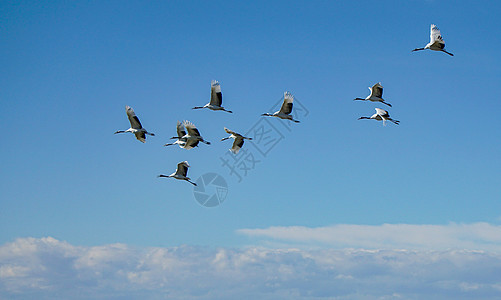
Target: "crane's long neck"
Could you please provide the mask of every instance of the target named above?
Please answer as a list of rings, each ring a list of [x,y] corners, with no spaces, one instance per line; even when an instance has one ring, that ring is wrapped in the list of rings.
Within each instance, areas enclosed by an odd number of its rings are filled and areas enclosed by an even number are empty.
[[[133,130],[134,129],[130,128],[126,130],[120,130],[115,132],[114,134],[123,133],[129,132],[133,132]]]

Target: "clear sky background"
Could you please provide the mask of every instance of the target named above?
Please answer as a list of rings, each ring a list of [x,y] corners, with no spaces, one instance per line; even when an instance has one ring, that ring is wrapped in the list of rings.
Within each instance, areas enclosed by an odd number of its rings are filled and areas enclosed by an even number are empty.
[[[86,247],[117,243],[137,247],[175,247],[181,245],[221,247],[280,244],[273,232],[259,233],[255,229],[292,228],[333,228],[366,225],[370,228],[384,228],[383,223],[449,227],[486,225],[498,235],[501,212],[501,139],[501,106],[498,96],[501,79],[501,37],[500,4],[496,1],[244,1],[151,1],[50,1],[1,1],[0,8],[0,88],[2,140],[0,150],[0,245],[22,238],[50,238]],[[269,119],[285,136],[240,183],[221,164],[220,157],[227,156],[231,141],[219,142],[226,135],[223,126],[244,134],[282,97],[284,90],[290,90],[309,113],[287,131],[279,119]],[[210,209],[196,203],[191,185],[183,181],[156,178],[157,174],[174,172],[177,162],[190,161],[189,176],[194,179],[210,171],[224,176],[230,188],[224,204]],[[211,144],[187,151],[178,147],[162,147],[175,132],[176,120],[192,120]],[[401,121],[400,126],[356,118],[372,115],[377,104],[351,100],[369,95],[367,87],[381,81],[391,116]],[[157,134],[142,144],[130,134],[113,135],[113,131],[129,128],[124,106],[132,106],[146,129]],[[225,107],[234,114],[190,109],[208,102],[212,79],[220,80]],[[452,57],[435,51],[410,52],[428,43],[431,23],[438,24]],[[379,243],[326,242],[331,245],[371,248],[386,248]],[[496,237],[487,244],[496,251],[501,250],[501,241]],[[272,240],[256,240],[262,234]],[[253,149],[249,141],[243,148]],[[464,248],[478,248],[475,243]]]

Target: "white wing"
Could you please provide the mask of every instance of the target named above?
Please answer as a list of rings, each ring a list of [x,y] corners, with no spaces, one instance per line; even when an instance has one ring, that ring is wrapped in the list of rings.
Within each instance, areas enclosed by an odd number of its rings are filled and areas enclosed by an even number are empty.
[[[431,24],[430,35],[430,43],[432,44],[436,42],[443,43],[444,43],[444,41],[441,35],[441,33],[439,29],[435,24]]]
[[[289,92],[285,92],[284,95],[284,101],[282,106],[281,107],[280,112],[287,115],[291,113],[292,112],[293,104],[293,99],[294,99],[293,95]]]
[[[192,136],[200,136],[200,133],[194,124],[188,121],[184,121],[183,124],[187,130],[189,135]]]
[[[186,135],[186,132],[184,127],[182,123],[178,121],[176,126],[176,130],[179,138],[180,138]]]
[[[126,113],[128,117],[129,121],[131,125],[131,128],[136,129],[141,129],[142,127],[141,123],[140,122],[134,111],[130,106],[126,106]]]
[[[218,81],[214,80],[211,83],[211,95],[210,104],[216,106],[221,106],[222,102],[222,94],[220,85]]]
[[[389,117],[389,115],[387,111],[379,108],[375,108],[377,115],[378,115],[384,118],[385,117]]]

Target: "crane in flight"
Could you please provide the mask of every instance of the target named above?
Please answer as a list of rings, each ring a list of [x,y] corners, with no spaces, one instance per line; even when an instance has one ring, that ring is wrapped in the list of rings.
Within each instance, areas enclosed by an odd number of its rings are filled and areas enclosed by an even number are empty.
[[[382,97],[383,91],[383,87],[381,83],[377,83],[372,86],[373,87],[368,87],[370,91],[370,95],[365,98],[355,98],[354,100],[370,101],[375,102],[379,102],[389,106],[390,107],[392,107],[392,105],[388,103],[386,103]]]
[[[114,133],[115,134],[129,132],[133,133],[135,135],[136,139],[144,143],[145,143],[146,139],[146,135],[150,135],[153,136],[156,134],[148,132],[146,129],[145,130],[142,126],[132,107],[126,105],[125,109],[131,126],[129,129],[125,130],[119,130]]]
[[[383,121],[383,124],[384,126],[386,121],[390,121],[397,125],[399,125],[400,121],[392,119],[387,111],[379,108],[375,108],[376,112],[376,113],[369,117],[367,117],[363,116],[359,118],[359,120],[364,119],[373,119],[379,121]]]
[[[177,139],[177,141],[173,143],[169,144],[165,144],[164,146],[168,146],[176,144],[179,144],[179,146],[186,149],[190,149],[196,147],[200,141],[210,146],[210,142],[204,140],[199,131],[194,124],[188,121],[183,121],[183,123],[178,122],[176,129],[177,129],[178,137],[173,137],[170,139]],[[185,128],[188,133],[184,130]]]
[[[436,51],[441,51],[451,56],[455,55],[445,50],[445,43],[442,37],[441,33],[439,29],[436,24],[431,24],[430,35],[430,42],[423,48],[417,48],[413,50],[412,51],[412,52],[417,51],[428,49]]]
[[[229,113],[232,113],[232,111],[228,110],[221,106],[222,104],[222,94],[220,84],[218,81],[214,80],[212,81],[211,82],[211,94],[210,101],[207,105],[194,107],[191,109],[200,109],[207,108],[214,111],[220,110],[225,111]]]
[[[165,175],[161,174],[157,176],[159,177],[172,178],[180,180],[184,180],[190,183],[195,186],[197,186],[197,184],[191,181],[191,179],[187,176],[188,168],[190,167],[187,161],[183,161],[183,162],[178,163],[177,167],[176,172],[173,173],[169,175]]]
[[[285,93],[284,91],[284,100],[280,110],[272,114],[267,113],[263,113],[262,116],[266,116],[277,117],[277,118],[290,120],[297,123],[301,122],[297,120],[294,120],[291,114],[293,107],[293,101],[294,97],[291,93],[286,91]]]
[[[252,138],[245,137],[240,134],[230,130],[229,129],[225,127],[224,130],[231,136],[221,139],[221,141],[223,141],[232,138],[234,139],[234,141],[231,149],[228,149],[235,154],[239,154],[238,153],[243,145],[245,139],[252,140]]]
[[[173,139],[178,139],[173,143],[168,143],[163,146],[179,145],[180,148],[185,148],[183,149],[189,150],[193,148],[198,146],[199,142],[198,140],[192,140],[188,141],[186,137],[186,132],[185,127],[182,123],[178,121],[176,127],[177,132],[177,136],[175,137],[170,138]]]

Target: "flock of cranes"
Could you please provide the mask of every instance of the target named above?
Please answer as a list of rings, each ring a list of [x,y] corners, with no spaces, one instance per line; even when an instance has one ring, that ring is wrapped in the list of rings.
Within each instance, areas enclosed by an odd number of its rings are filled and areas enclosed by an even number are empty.
[[[172,143],[167,143],[163,146],[177,145],[181,148],[188,150],[198,147],[200,142],[210,145],[211,143],[205,140],[195,125],[191,122],[186,120],[182,122],[178,121],[176,125],[177,136],[170,138],[177,140]],[[149,132],[143,128],[139,120],[134,111],[130,106],[126,106],[126,113],[131,126],[129,129],[116,131],[115,134],[128,132],[133,133],[138,140],[144,143],[146,140],[146,135],[154,136],[154,134]],[[204,106],[194,107],[191,109],[198,109],[207,108],[214,111],[224,111],[229,113],[233,112],[222,107],[222,95],[220,83],[214,79],[211,83],[211,91],[210,102]],[[281,109],[273,114],[263,114],[263,116],[271,116],[298,122],[292,118],[291,114],[293,107],[293,95],[289,92],[284,92],[284,100]],[[196,186],[196,183],[192,181],[187,175],[188,169],[191,165],[186,161],[178,163],[176,172],[169,175],[159,175],[158,177],[172,178],[187,181]],[[242,136],[242,135],[224,127],[224,130],[231,135],[220,140],[223,141],[231,138],[234,139],[233,146],[229,149],[232,153],[237,154],[243,146],[245,140],[252,140],[252,138]]]
[[[204,139],[195,125],[189,121],[183,121],[182,123],[178,121],[176,127],[177,136],[171,138],[177,141],[165,144],[165,146],[177,145],[182,148],[188,150],[198,147],[200,142],[210,145],[211,143]],[[146,135],[155,136],[155,134],[144,129],[134,111],[130,106],[125,106],[126,112],[131,126],[129,129],[116,131],[115,134],[129,132],[134,134],[136,139],[144,143],[146,140]],[[214,80],[211,83],[211,92],[210,101],[207,105],[194,107],[191,109],[201,109],[206,108],[215,111],[224,111],[232,114],[232,111],[225,109],[222,105],[222,94],[221,87],[218,81]],[[292,118],[292,114],[294,96],[289,92],[284,92],[283,103],[279,111],[272,114],[263,112],[262,116],[269,116],[292,121],[296,123],[301,122]],[[416,51],[428,49],[443,52],[453,57],[453,54],[445,51],[445,43],[437,26],[432,23],[430,31],[430,42],[423,48],[417,48],[411,51]],[[176,171],[170,175],[158,175],[158,177],[172,178],[186,181],[195,186],[198,185],[187,176],[188,169],[190,166],[187,161],[178,162]],[[355,98],[354,100],[377,102],[393,107],[388,103],[382,98],[383,92],[383,87],[381,83],[377,83],[370,87],[370,95],[365,98]],[[242,136],[242,135],[224,127],[224,130],[231,135],[220,140],[234,139],[232,146],[229,150],[236,155],[243,146],[245,139],[252,140],[252,138]],[[397,125],[401,122],[400,121],[392,119],[386,110],[379,108],[375,108],[376,113],[369,117],[365,116],[360,117],[359,120],[364,119],[371,119],[379,121],[383,121],[384,126],[387,120]]]
[[[442,37],[441,33],[439,29],[435,24],[431,24],[430,33],[430,42],[423,48],[417,48],[412,50],[412,52],[429,49],[436,51],[441,51],[451,56],[455,56],[453,54],[445,50],[445,43]],[[369,86],[370,95],[365,98],[355,98],[354,100],[370,101],[374,102],[378,102],[386,105],[392,108],[392,105],[388,103],[382,98],[383,92],[383,88],[381,83],[377,83],[370,87]],[[383,109],[379,108],[375,108],[376,113],[369,117],[363,116],[358,119],[373,119],[379,121],[383,121],[383,125],[385,125],[386,121],[390,121],[395,124],[399,126],[400,121],[392,119],[387,111]]]

